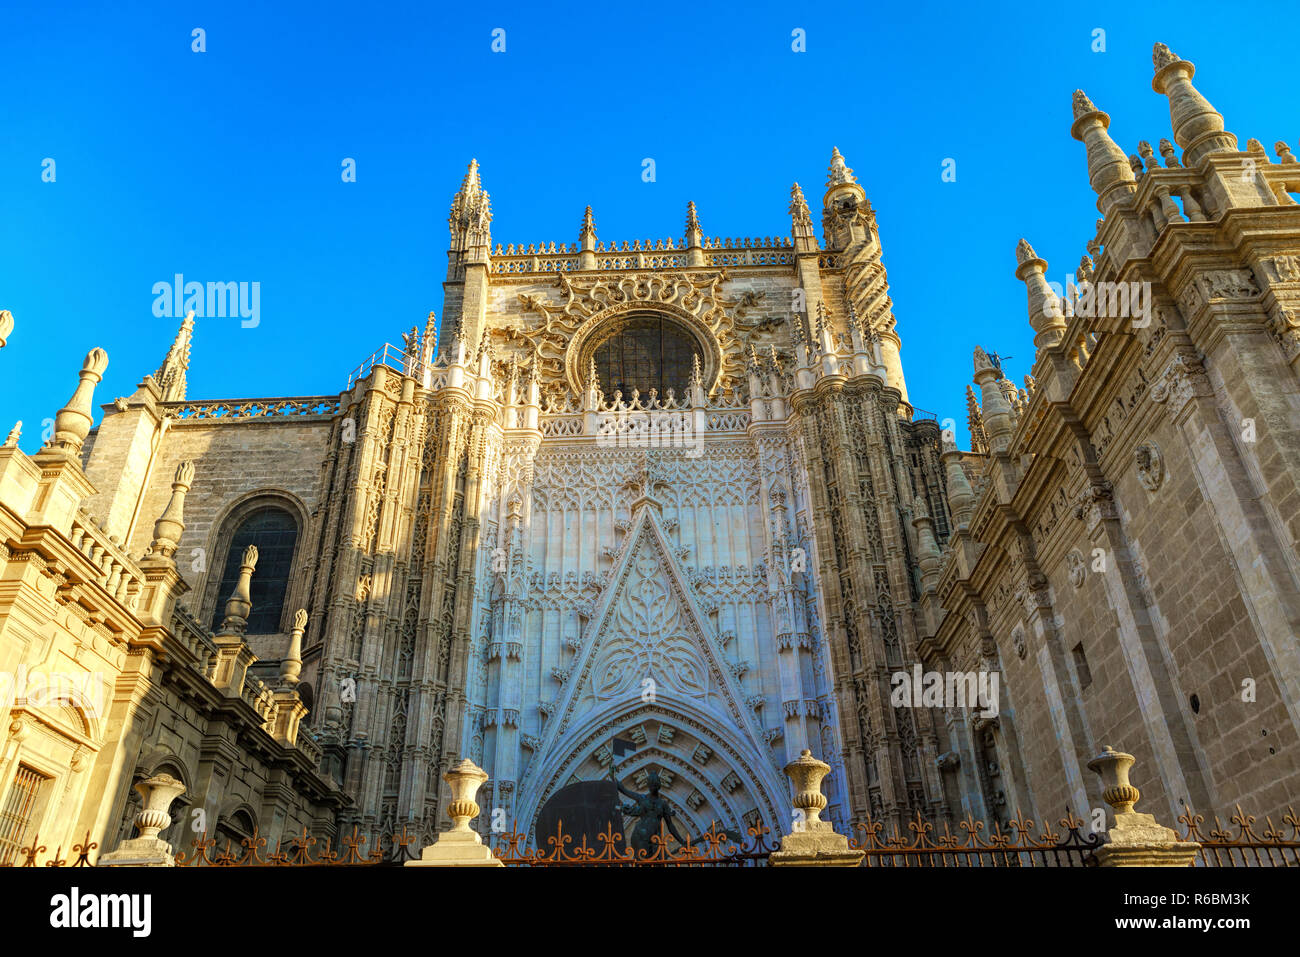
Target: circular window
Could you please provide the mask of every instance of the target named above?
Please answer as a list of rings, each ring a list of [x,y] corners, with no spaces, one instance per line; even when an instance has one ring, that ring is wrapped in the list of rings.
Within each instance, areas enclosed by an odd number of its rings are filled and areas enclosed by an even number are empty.
[[[636,389],[644,396],[653,388],[662,398],[670,388],[680,401],[687,393],[695,357],[701,350],[694,336],[677,323],[660,316],[635,316],[610,328],[609,333],[589,346],[589,355],[594,359],[601,390],[607,397],[619,390],[627,400]]]

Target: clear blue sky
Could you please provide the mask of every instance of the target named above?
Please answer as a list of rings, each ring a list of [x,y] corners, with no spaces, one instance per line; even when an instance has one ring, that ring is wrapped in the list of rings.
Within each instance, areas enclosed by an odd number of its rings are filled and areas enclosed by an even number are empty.
[[[1254,3],[1243,9],[1208,3],[1037,6],[1028,4],[538,4],[120,3],[70,6],[6,0],[0,19],[0,297],[19,323],[0,355],[0,435],[21,417],[28,452],[40,445],[40,427],[70,396],[84,352],[101,345],[111,358],[96,404],[127,394],[164,356],[177,322],[154,317],[152,285],[180,273],[194,280],[261,282],[261,325],[250,329],[231,319],[200,320],[188,379],[191,398],[337,393],[363,357],[442,306],[448,207],[470,157],[478,157],[494,205],[493,242],[575,241],[584,206],[593,205],[601,240],[681,236],[686,202],[694,199],[708,236],[789,235],[789,184],[800,181],[817,213],[832,145],[838,145],[877,209],[912,402],[964,424],[964,393],[975,343],[1013,356],[1006,369],[1018,383],[1032,357],[1023,286],[1013,277],[1015,242],[1029,237],[1057,281],[1077,264],[1097,218],[1081,145],[1070,138],[1071,92],[1080,86],[1113,118],[1111,132],[1126,151],[1170,135],[1167,100],[1150,89],[1152,44],[1159,39],[1198,65],[1196,82],[1241,139],[1296,141],[1294,4]],[[345,156],[357,161],[357,183],[340,180]],[[491,52],[492,29],[506,30],[506,53]],[[807,52],[791,52],[793,29],[806,30]],[[956,183],[940,179],[943,159],[956,159]],[[206,30],[206,53],[190,50],[195,27]],[[645,157],[656,160],[657,182],[640,178]],[[1106,52],[1091,52],[1095,28],[1106,30]],[[56,160],[56,182],[41,182],[46,157]]]

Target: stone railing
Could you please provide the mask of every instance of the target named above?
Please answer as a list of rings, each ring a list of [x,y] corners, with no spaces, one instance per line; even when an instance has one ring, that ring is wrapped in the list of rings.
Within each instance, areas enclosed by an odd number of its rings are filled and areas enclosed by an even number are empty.
[[[168,416],[181,421],[202,420],[219,420],[223,421],[242,420],[253,418],[327,416],[333,416],[339,412],[339,400],[337,396],[316,396],[310,397],[276,398],[192,401],[165,403],[161,406]]]
[[[597,270],[652,269],[686,268],[688,247],[685,239],[669,239],[597,243],[594,252]],[[497,245],[491,259],[491,272],[498,274],[535,274],[571,271],[579,268],[580,248],[578,244],[557,244],[553,243]],[[721,238],[703,238],[700,248],[704,251],[706,265],[714,266],[761,266],[789,264],[794,262],[793,246],[790,237]]]
[[[182,608],[177,608],[173,616],[171,628],[173,636],[195,656],[195,669],[205,677],[210,677],[210,672],[217,650],[210,637],[199,621]]]
[[[84,555],[98,571],[96,582],[128,609],[133,609],[142,586],[142,580],[138,568],[122,547],[110,539],[106,531],[99,527],[87,513],[80,511],[73,521],[70,538],[71,544]]]

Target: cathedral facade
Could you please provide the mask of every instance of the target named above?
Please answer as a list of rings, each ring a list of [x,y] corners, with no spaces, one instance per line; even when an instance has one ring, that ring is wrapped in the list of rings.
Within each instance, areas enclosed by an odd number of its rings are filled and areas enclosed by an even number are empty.
[[[38,832],[68,846],[85,831],[107,848],[132,833],[132,782],[166,770],[187,787],[169,840],[184,847],[187,829],[235,837],[358,831],[376,841],[405,830],[427,843],[445,821],[445,769],[462,757],[485,769],[480,826],[531,832],[546,802],[575,781],[657,779],[684,829],[791,829],[791,795],[781,767],[807,749],[830,764],[827,817],[841,830],[860,821],[1054,819],[1102,804],[1086,762],[1107,743],[1133,752],[1149,773],[1143,793],[1172,811],[1281,810],[1300,785],[1300,322],[1300,168],[1283,142],[1274,163],[1253,139],[1244,151],[1192,83],[1192,65],[1157,45],[1155,88],[1170,98],[1174,142],[1129,158],[1108,135],[1109,117],[1076,92],[1074,125],[1103,217],[1073,286],[1055,289],[1029,243],[1016,250],[1037,357],[1022,389],[980,348],[968,397],[972,450],[958,450],[950,428],[909,402],[875,212],[843,156],[833,150],[817,224],[799,184],[791,188],[789,237],[710,239],[691,203],[681,238],[602,242],[589,207],[572,243],[493,244],[491,202],[475,162],[452,200],[443,317],[376,351],[334,396],[195,401],[185,387],[195,323],[187,318],[159,368],[93,423],[92,393],[108,357],[95,349],[47,447],[29,458],[11,440],[1,451],[0,666],[83,677],[42,705],[10,696],[0,770],[8,854]]]

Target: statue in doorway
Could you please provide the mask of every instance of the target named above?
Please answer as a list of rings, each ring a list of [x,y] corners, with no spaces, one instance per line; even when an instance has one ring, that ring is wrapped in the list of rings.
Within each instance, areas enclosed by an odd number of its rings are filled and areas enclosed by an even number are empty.
[[[618,781],[611,763],[610,776],[619,792],[634,801],[621,806],[621,812],[638,819],[631,836],[630,845],[637,857],[652,855],[655,851],[651,843],[652,837],[661,831],[661,823],[679,844],[685,845],[687,840],[680,831],[674,819],[670,805],[659,794],[661,783],[658,771],[650,770],[647,776],[647,794],[641,794],[631,790]]]

